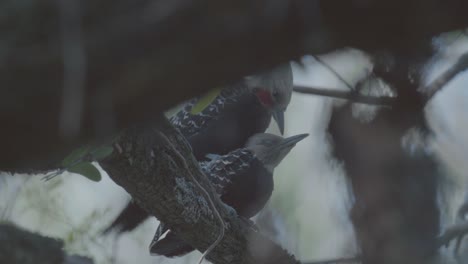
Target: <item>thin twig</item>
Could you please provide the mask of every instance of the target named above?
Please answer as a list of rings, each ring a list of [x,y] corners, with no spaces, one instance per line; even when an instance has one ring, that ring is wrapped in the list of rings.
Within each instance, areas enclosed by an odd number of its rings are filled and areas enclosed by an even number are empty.
[[[344,258],[334,259],[318,261],[309,262],[305,262],[302,264],[335,264],[350,263],[362,261],[360,256],[354,256],[356,257]]]
[[[371,105],[387,106],[391,106],[395,102],[396,98],[387,96],[370,96],[360,95],[353,92],[349,92],[343,91],[336,89],[320,88],[300,86],[295,86],[293,90],[299,93],[329,97],[348,100],[357,103],[361,103]]]
[[[312,55],[312,56],[315,60],[321,64],[331,72],[344,84],[351,90],[354,90],[354,87],[338,73],[334,68],[329,65],[324,61],[322,59],[315,55]]]
[[[424,87],[420,87],[419,90],[426,93],[427,97],[426,101],[431,100],[435,94],[439,91],[456,76],[461,72],[468,68],[468,51],[460,57],[455,64],[443,73],[428,85]]]
[[[49,174],[47,174],[41,178],[44,181],[48,181],[65,172],[67,170],[64,168],[60,169],[59,169]]]
[[[64,168],[62,168],[55,170],[49,174],[46,174],[41,180],[48,181],[60,175],[77,165],[85,160],[85,157],[82,158],[76,160],[68,166]]]
[[[178,157],[186,171],[188,171],[190,176],[197,186],[201,192],[203,192],[211,207],[219,221],[221,226],[220,232],[217,239],[213,242],[210,246],[202,255],[199,260],[198,264],[201,264],[205,257],[220,243],[224,236],[225,228],[225,223],[210,196],[208,192],[203,187],[195,177],[189,168],[184,158],[180,153],[163,133],[159,132],[160,136],[171,149]]]
[[[60,175],[74,167],[79,164],[86,161],[90,162],[99,160],[94,159],[93,156],[98,150],[100,147],[104,147],[106,145],[104,144],[92,149],[91,150],[80,158],[76,160],[66,167],[61,168],[54,170],[53,170],[46,172],[51,174],[46,174],[41,180],[48,181]],[[122,153],[122,148],[117,144],[113,144],[113,146],[115,146],[119,152],[120,153]]]

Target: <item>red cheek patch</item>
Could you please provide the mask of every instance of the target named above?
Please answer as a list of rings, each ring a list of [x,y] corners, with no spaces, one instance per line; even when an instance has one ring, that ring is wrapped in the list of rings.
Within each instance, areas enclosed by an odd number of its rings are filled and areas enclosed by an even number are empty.
[[[265,90],[261,90],[261,89],[256,92],[256,95],[262,104],[266,106],[272,106],[273,104],[273,100],[270,93]]]

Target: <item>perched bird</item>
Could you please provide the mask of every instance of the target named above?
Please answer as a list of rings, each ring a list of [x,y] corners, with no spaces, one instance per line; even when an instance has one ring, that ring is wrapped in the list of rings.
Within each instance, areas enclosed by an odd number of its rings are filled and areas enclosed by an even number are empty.
[[[192,99],[176,114],[170,120],[174,127],[178,129],[189,142],[192,148],[193,153],[197,160],[201,161],[206,159],[206,155],[211,153],[220,154],[225,154],[233,150],[241,148],[245,145],[249,137],[257,133],[265,132],[273,116],[282,134],[284,130],[284,113],[290,101],[293,85],[292,70],[289,63],[260,74],[247,77],[238,83],[224,88],[208,106],[199,113],[193,113],[192,109],[197,103],[199,98]],[[103,233],[107,233],[113,230],[120,232],[131,231],[149,217],[148,213],[132,201],[127,206]]]
[[[291,99],[293,84],[292,68],[287,63],[262,74],[247,77],[240,82],[222,89],[219,95],[201,113],[193,114],[192,109],[200,98],[191,100],[175,115],[170,119],[171,123],[185,136],[191,145],[195,158],[200,161],[204,159],[206,155],[211,153],[224,154],[244,146],[248,138],[254,134],[265,132],[273,116],[282,135],[284,131],[284,113]]]
[[[249,219],[259,212],[265,205],[271,196],[273,189],[273,173],[275,168],[298,142],[308,136],[308,134],[302,134],[286,138],[266,133],[261,133],[251,137],[244,148],[236,149],[225,155],[217,155],[211,156],[212,160],[200,163],[202,170],[207,176],[223,202],[235,209],[238,215],[244,219]],[[164,225],[158,229],[153,241],[150,246],[150,253],[157,255],[162,255],[168,257],[173,257],[186,254],[194,250],[191,246],[179,238],[170,230],[163,239],[159,240],[160,235],[166,231],[167,227]]]

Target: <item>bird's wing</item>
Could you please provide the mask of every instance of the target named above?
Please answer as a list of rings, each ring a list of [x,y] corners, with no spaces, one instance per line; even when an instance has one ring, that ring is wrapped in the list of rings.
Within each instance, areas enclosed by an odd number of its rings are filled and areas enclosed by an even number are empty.
[[[237,102],[240,95],[245,92],[245,88],[243,89],[239,86],[230,86],[222,89],[221,93],[204,109],[201,112],[194,114],[190,112],[200,98],[195,98],[187,102],[179,112],[172,117],[170,119],[171,124],[175,127],[187,138],[191,137],[204,129],[211,121],[216,119],[227,105]]]
[[[248,170],[252,162],[255,158],[254,154],[250,151],[246,149],[237,149],[225,155],[219,156],[211,156],[213,159],[209,161],[199,163],[202,169],[202,170],[207,176],[219,195],[222,195],[225,189],[232,181],[236,176],[241,174]]]

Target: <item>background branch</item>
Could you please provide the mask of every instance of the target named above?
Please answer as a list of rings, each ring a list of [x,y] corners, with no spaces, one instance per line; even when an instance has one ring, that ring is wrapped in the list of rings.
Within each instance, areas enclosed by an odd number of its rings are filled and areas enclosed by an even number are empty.
[[[354,103],[361,103],[371,105],[390,106],[398,99],[394,97],[380,96],[367,96],[358,94],[354,92],[343,91],[335,89],[322,88],[299,86],[296,85],[294,88],[294,91],[300,93],[312,95],[324,96],[329,97],[348,100]]]
[[[465,53],[460,57],[454,65],[444,72],[438,77],[428,85],[425,87],[420,88],[420,90],[427,93],[427,101],[428,101],[447,84],[461,72],[468,68],[468,53]]]

